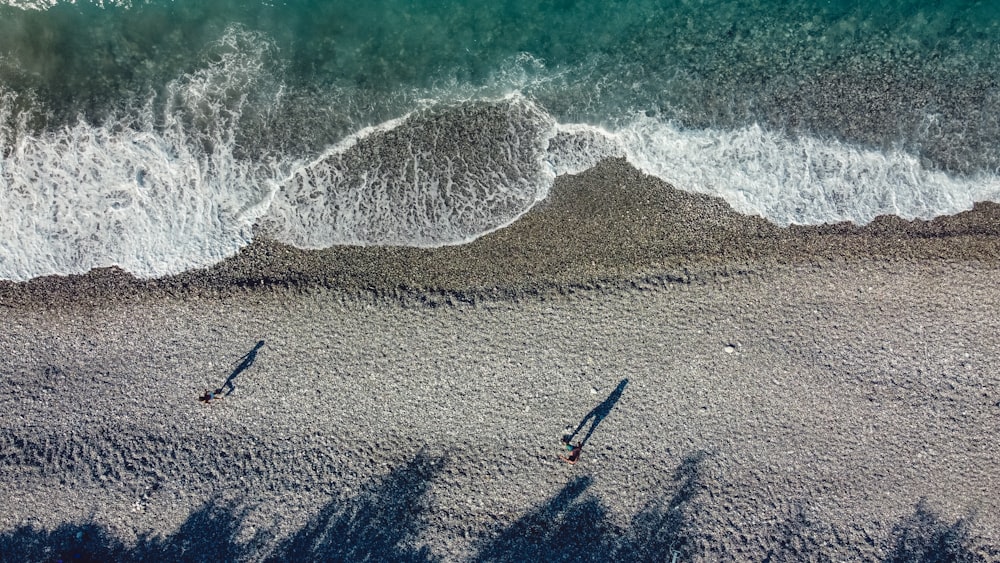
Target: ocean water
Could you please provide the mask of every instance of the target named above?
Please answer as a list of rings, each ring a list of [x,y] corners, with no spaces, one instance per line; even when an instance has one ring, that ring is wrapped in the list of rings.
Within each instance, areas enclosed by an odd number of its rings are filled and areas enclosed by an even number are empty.
[[[487,3],[452,0],[130,1],[0,0],[0,279],[21,280],[117,265],[139,277],[158,277],[216,263],[262,235],[307,249],[349,244],[432,246],[464,243],[512,223],[546,196],[556,176],[580,172],[615,155],[681,189],[720,196],[742,213],[760,215],[778,224],[866,223],[882,213],[923,219],[969,209],[976,201],[1000,201],[1000,3],[989,1],[920,2],[915,0],[819,1],[511,0]]]

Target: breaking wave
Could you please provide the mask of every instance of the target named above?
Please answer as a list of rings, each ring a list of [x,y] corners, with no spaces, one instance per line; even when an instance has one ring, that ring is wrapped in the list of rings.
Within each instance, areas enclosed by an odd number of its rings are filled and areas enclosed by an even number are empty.
[[[646,114],[608,116],[605,127],[569,122],[572,112],[551,109],[567,69],[547,72],[541,62],[524,54],[484,87],[461,83],[400,94],[396,117],[360,122],[380,113],[339,114],[331,108],[365,106],[362,93],[330,87],[328,95],[309,97],[313,105],[290,112],[280,69],[271,66],[275,48],[266,35],[233,25],[207,49],[200,67],[174,79],[141,103],[122,106],[98,123],[83,118],[62,127],[40,128],[31,124],[31,92],[0,88],[0,279],[21,281],[44,275],[85,273],[93,268],[116,265],[141,278],[156,278],[214,264],[238,252],[257,234],[306,249],[340,245],[395,245],[429,247],[466,243],[512,223],[546,197],[557,175],[581,173],[606,158],[618,157],[680,189],[719,196],[741,213],[760,215],[780,225],[851,221],[862,225],[883,214],[925,219],[970,209],[977,201],[1000,201],[1000,177],[985,166],[963,175],[946,172],[903,148],[882,150],[802,132],[792,133],[757,123],[728,127],[694,127]],[[301,137],[334,139],[320,148],[268,137],[310,126],[310,119],[318,123]],[[332,114],[331,130],[351,132],[327,134],[324,120]]]

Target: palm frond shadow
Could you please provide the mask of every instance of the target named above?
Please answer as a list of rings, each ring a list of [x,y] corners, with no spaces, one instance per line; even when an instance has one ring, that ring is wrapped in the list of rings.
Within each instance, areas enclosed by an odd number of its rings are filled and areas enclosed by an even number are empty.
[[[886,563],[908,563],[912,562],[929,563],[960,563],[987,562],[986,555],[971,550],[972,540],[969,518],[961,518],[951,524],[947,523],[921,499],[913,514],[896,525],[894,529],[896,539],[893,551]],[[991,558],[1000,557],[1000,551],[994,550],[991,554]]]
[[[549,501],[530,512],[499,534],[481,545],[477,560],[494,562],[535,560],[558,561],[607,561],[617,556],[632,561],[671,561],[673,553],[683,557],[689,547],[690,539],[694,533],[689,515],[701,489],[700,464],[706,456],[700,451],[685,458],[674,474],[675,490],[669,498],[651,502],[633,518],[629,526],[623,529],[610,521],[606,507],[599,499],[586,493],[592,481],[588,476],[574,479]]]
[[[446,460],[421,453],[349,501],[331,501],[300,529],[281,541],[263,530],[247,540],[238,537],[250,509],[210,502],[190,515],[176,532],[168,536],[143,536],[133,545],[124,544],[104,526],[88,523],[66,523],[50,531],[27,524],[0,535],[0,561],[77,561],[82,563],[102,561],[178,561],[182,562],[255,561],[434,561],[438,558],[418,542],[429,509],[427,492]],[[702,493],[705,489],[701,466],[706,454],[700,452],[687,456],[675,471],[670,489],[662,497],[654,498],[624,526],[614,523],[605,504],[588,490],[593,481],[588,477],[576,477],[548,500],[496,533],[481,537],[474,545],[473,561],[492,562],[535,560],[556,561],[604,561],[616,559],[637,561],[685,561],[704,556],[698,512],[711,509]],[[982,547],[970,532],[971,517],[948,524],[921,500],[912,514],[898,522],[884,550],[887,562],[977,562],[1000,558],[1000,552],[994,546]],[[823,559],[825,546],[816,542],[817,523],[801,517],[787,521],[777,547],[768,554],[768,561]]]
[[[167,537],[142,536],[134,546],[128,546],[113,536],[105,527],[93,524],[64,524],[51,531],[41,530],[31,526],[24,526],[0,536],[0,561],[73,561],[82,563],[116,561],[236,561],[245,555],[248,547],[235,541],[243,513],[211,502],[190,515],[178,531]]]
[[[426,547],[416,548],[408,546],[421,530],[420,516],[426,509],[425,494],[433,478],[444,462],[421,453],[403,467],[394,471],[374,489],[362,495],[354,502],[346,506],[329,503],[297,533],[280,544],[267,561],[384,561],[415,562],[436,560]]]
[[[0,535],[0,561],[72,561],[76,562],[145,561],[209,562],[253,560],[282,561],[392,561],[415,562],[436,560],[427,549],[410,547],[409,543],[421,529],[420,517],[426,508],[425,493],[444,460],[421,453],[348,503],[330,502],[300,530],[273,548],[267,546],[272,537],[261,531],[248,541],[239,541],[238,535],[247,513],[246,509],[210,502],[190,515],[176,532],[166,537],[143,536],[134,546],[125,545],[102,526],[93,524],[64,524],[50,531],[28,525]]]

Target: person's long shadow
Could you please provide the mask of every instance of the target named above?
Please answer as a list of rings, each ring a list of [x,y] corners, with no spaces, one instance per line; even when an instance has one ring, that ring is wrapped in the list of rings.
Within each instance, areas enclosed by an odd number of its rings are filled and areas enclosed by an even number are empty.
[[[219,390],[226,389],[227,396],[235,390],[235,378],[253,365],[256,359],[258,351],[264,346],[265,340],[260,340],[251,350],[237,361],[239,364],[227,378]]]
[[[579,443],[579,447],[583,447],[590,438],[599,425],[608,415],[617,403],[629,381],[627,377],[621,380],[616,388],[606,399],[585,415],[576,428],[571,434],[564,436],[563,441],[569,445],[575,436],[581,431],[589,420],[591,425],[583,439]]]

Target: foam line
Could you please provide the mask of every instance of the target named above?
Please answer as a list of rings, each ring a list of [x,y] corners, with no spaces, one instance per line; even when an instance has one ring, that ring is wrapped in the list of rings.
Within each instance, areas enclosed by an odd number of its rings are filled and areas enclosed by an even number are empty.
[[[891,214],[907,219],[926,219],[968,210],[978,201],[1000,201],[1000,177],[983,172],[973,177],[956,176],[924,167],[918,158],[902,151],[881,152],[836,141],[805,136],[793,137],[755,125],[734,130],[686,129],[651,118],[639,117],[615,131],[579,124],[559,125],[548,158],[556,173],[577,173],[608,157],[625,157],[632,165],[681,189],[722,197],[740,213],[759,215],[779,225],[832,223],[846,221],[864,225],[880,215]]]

